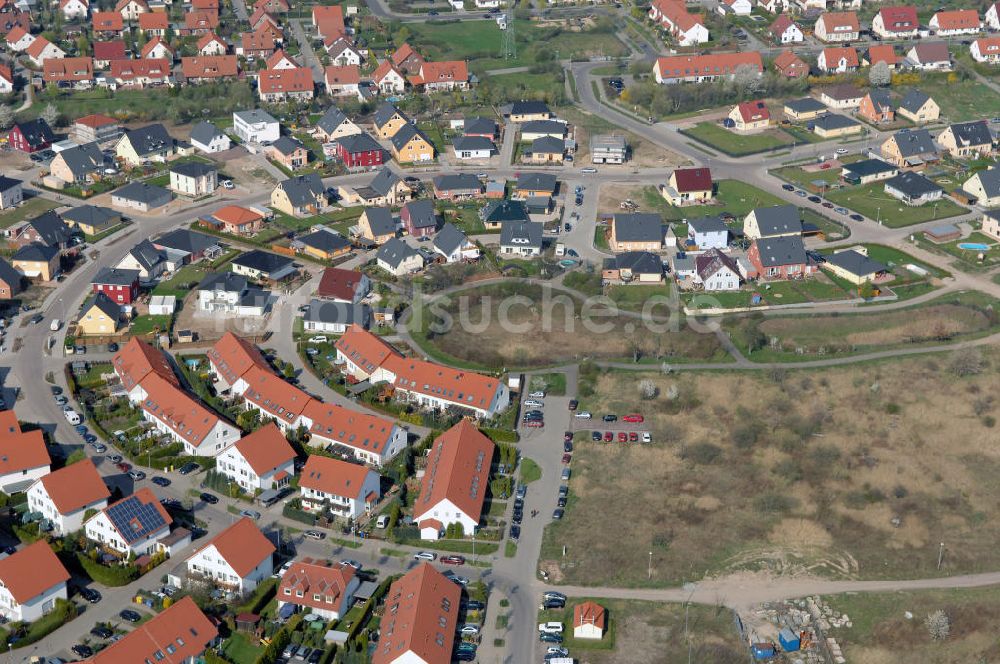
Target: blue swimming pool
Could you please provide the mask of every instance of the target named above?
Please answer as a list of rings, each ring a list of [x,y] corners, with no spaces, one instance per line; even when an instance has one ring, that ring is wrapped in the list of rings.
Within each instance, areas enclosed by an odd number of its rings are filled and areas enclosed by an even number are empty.
[[[960,243],[956,246],[961,249],[977,251],[986,251],[990,248],[988,245],[980,243]]]

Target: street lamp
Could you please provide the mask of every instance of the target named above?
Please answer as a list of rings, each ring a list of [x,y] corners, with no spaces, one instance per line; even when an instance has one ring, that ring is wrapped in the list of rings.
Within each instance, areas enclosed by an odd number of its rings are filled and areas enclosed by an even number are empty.
[[[652,556],[653,554],[651,550],[648,555],[648,579],[652,580],[651,579],[652,569]]]

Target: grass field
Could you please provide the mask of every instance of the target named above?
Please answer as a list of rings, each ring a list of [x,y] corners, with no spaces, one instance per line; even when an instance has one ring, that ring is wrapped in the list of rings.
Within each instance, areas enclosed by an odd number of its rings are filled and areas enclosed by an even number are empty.
[[[5,229],[16,223],[38,216],[47,211],[59,207],[60,203],[36,196],[25,200],[22,205],[9,211],[0,214],[0,228]]]
[[[641,312],[646,304],[652,298],[656,298],[659,303],[663,299],[671,296],[673,288],[669,282],[659,285],[638,285],[634,284],[609,286],[607,294],[620,309]],[[662,303],[659,308],[662,312]]]
[[[527,392],[540,391],[544,391],[547,396],[565,396],[566,392],[566,374],[561,372],[535,374],[530,377],[527,387]]]
[[[1000,358],[996,353],[983,354],[978,365],[970,352],[810,371],[774,371],[751,374],[688,372],[668,376],[658,372],[598,372],[583,385],[580,407],[596,413],[643,413],[654,443],[629,445],[594,443],[581,434],[574,453],[574,471],[566,516],[546,529],[539,566],[557,583],[635,586],[671,585],[737,570],[859,578],[920,578],[995,570],[1000,564],[1000,524],[989,517],[1000,496],[995,476],[1000,469],[1000,451],[993,442],[998,405],[992,394],[993,372]],[[639,382],[651,380],[659,396],[650,400],[640,399]],[[951,544],[940,570],[937,566],[938,543],[943,538]],[[652,580],[647,580],[650,550],[652,555]]]
[[[719,151],[735,156],[742,156],[774,150],[787,146],[799,141],[778,128],[771,128],[756,134],[741,134],[730,130],[715,122],[702,122],[689,129],[685,129],[681,132]]]
[[[954,256],[963,262],[981,267],[990,267],[1000,263],[1000,253],[995,239],[980,232],[973,232],[968,237],[942,244],[932,244],[938,249]],[[967,243],[976,243],[985,244],[991,248],[984,252],[976,250],[964,249],[958,245]],[[983,255],[983,261],[978,260],[981,252]]]
[[[751,298],[754,293],[762,295],[760,304],[769,306],[843,300],[855,297],[849,290],[825,273],[821,272],[812,277],[798,281],[779,281],[755,284],[753,288],[734,292],[688,293],[683,296],[686,305],[700,309],[723,308],[742,308],[751,306]]]
[[[854,664],[881,664],[892,661],[919,661],[925,664],[956,664],[960,662],[995,662],[1000,652],[994,628],[1000,618],[1000,608],[994,588],[937,590],[908,592],[849,594],[823,597],[835,611],[849,614],[853,627],[835,631],[836,637],[843,648],[845,657]],[[942,609],[950,618],[951,632],[946,642],[932,640],[923,622],[929,614]],[[904,612],[910,612],[913,617],[907,619]]]
[[[966,80],[958,84],[949,84],[944,76],[938,77],[927,77],[916,87],[933,98],[940,105],[942,121],[969,121],[1000,116],[1000,96],[984,84],[971,80]],[[909,88],[900,88],[895,90],[904,96]]]
[[[741,219],[754,208],[786,204],[782,199],[748,184],[735,180],[722,180],[717,182],[716,204],[689,206],[678,208],[667,202],[655,187],[647,186],[629,196],[639,204],[644,211],[659,211],[667,221],[679,221],[683,219],[693,219],[708,215],[716,215],[726,211]]]
[[[967,210],[947,198],[920,206],[908,206],[885,192],[883,183],[879,182],[861,186],[841,189],[828,192],[825,196],[828,200],[874,220],[879,220],[882,224],[891,228],[898,228],[934,220],[947,218],[965,213]]]

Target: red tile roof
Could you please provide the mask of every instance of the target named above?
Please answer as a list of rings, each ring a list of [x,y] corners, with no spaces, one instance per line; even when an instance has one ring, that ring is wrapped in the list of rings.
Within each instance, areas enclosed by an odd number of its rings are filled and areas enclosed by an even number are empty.
[[[785,14],[780,14],[769,27],[769,31],[775,38],[780,38],[788,28],[795,23]]]
[[[671,56],[658,58],[657,63],[661,78],[667,79],[700,76],[719,76],[732,74],[739,66],[748,65],[753,67],[758,71],[763,71],[763,63],[759,52],[754,51],[739,53],[728,53],[701,55],[685,55]]]
[[[192,9],[196,11],[206,11],[218,13],[220,8],[220,0],[192,0]]]
[[[412,48],[408,43],[403,43],[391,56],[391,61],[395,66],[399,67],[408,59],[413,58],[420,62],[424,61],[423,57]]]
[[[268,369],[264,369],[256,366],[250,368],[243,377],[248,386],[243,394],[244,398],[272,416],[282,420],[284,425],[292,425],[303,412],[312,399],[310,395],[289,383]]]
[[[92,24],[94,32],[121,32],[124,28],[124,19],[120,13],[112,11],[110,12],[105,11],[103,12],[94,12],[92,16]]]
[[[297,455],[276,424],[270,422],[249,435],[245,436],[235,443],[235,447],[259,477],[293,460]]]
[[[327,404],[318,400],[312,400],[305,409],[302,415],[310,420],[309,432],[314,435],[367,452],[380,455],[384,453],[397,425],[391,420],[375,415],[357,411],[335,404]]]
[[[428,664],[443,664],[451,661],[457,623],[461,593],[460,587],[427,563],[422,563],[392,584],[387,593],[384,615],[380,624],[380,638],[372,658],[372,664],[390,664],[398,661],[402,654],[409,652]]]
[[[51,548],[45,539],[40,539],[0,561],[0,580],[18,603],[22,604],[42,594],[57,585],[69,580],[70,575]]]
[[[606,629],[606,621],[607,613],[605,609],[597,603],[591,601],[587,601],[576,605],[574,608],[574,628],[586,625],[594,625],[603,631]]]
[[[978,30],[980,26],[980,21],[978,11],[971,9],[960,9],[954,10],[937,12],[932,18],[932,20],[936,19],[937,25],[939,30],[969,30],[973,29]]]
[[[226,42],[213,32],[210,32],[200,37],[196,44],[196,48],[200,51],[211,42],[218,42],[223,47],[224,51],[228,50],[228,46]]]
[[[101,60],[109,60],[122,59],[126,58],[126,50],[124,41],[120,40],[103,42],[97,42],[93,44],[94,59]]]
[[[51,462],[45,445],[43,433],[41,429],[23,432],[13,410],[0,411],[0,476],[16,473],[45,466],[49,466]]]
[[[93,61],[91,57],[75,57],[71,58],[47,58],[43,64],[44,80],[55,82],[89,81],[94,78]]]
[[[248,208],[236,205],[227,205],[213,213],[212,217],[222,223],[237,226],[254,223],[263,219],[263,215],[255,211]]]
[[[706,168],[689,168],[685,169],[676,169],[673,173],[678,192],[705,191],[710,191],[713,187],[713,183],[710,169]]]
[[[789,50],[783,52],[774,59],[774,66],[787,77],[800,77],[808,74],[808,64],[793,52]]]
[[[896,6],[894,7],[885,7],[879,10],[885,31],[892,33],[897,32],[910,32],[919,28],[919,21],[915,7],[907,6]]]
[[[265,70],[258,73],[258,89],[261,94],[294,93],[301,92],[312,92],[314,88],[311,69],[304,67],[298,67],[290,69],[277,69]]]
[[[255,32],[246,32],[241,34],[241,43],[244,53],[252,51],[273,51],[276,46],[276,40],[274,35],[266,31],[260,30]]]
[[[91,459],[87,458],[50,473],[39,479],[49,497],[61,515],[66,515],[99,501],[110,497],[110,492]]]
[[[111,76],[116,79],[126,84],[137,79],[147,78],[152,79],[165,79],[171,75],[171,64],[169,60],[162,58],[143,58],[136,60],[130,60],[112,61],[111,66]]]
[[[420,72],[420,82],[424,84],[446,83],[459,82],[463,83],[468,81],[469,77],[467,66],[464,61],[446,61],[444,62],[425,62],[421,65]]]
[[[41,56],[47,47],[53,44],[44,37],[39,35],[33,40],[29,46],[25,49],[25,53],[32,58],[36,59]]]
[[[447,500],[474,521],[479,522],[488,486],[488,481],[495,444],[479,431],[471,421],[464,419],[442,434],[433,442],[428,455],[428,464],[421,482],[421,491],[414,505],[414,519],[419,522],[424,515],[431,511],[443,501]]]
[[[296,605],[329,610],[339,610],[344,599],[344,595],[355,576],[356,571],[352,566],[322,561],[315,561],[309,557],[299,561],[295,561],[283,576],[277,592],[278,601]],[[318,601],[312,596],[317,594],[321,597]],[[301,591],[302,597],[296,596]]]
[[[395,389],[421,394],[470,408],[488,410],[501,384],[499,379],[469,371],[451,368],[431,362],[413,358],[390,357],[385,364],[386,369],[396,375]]]
[[[761,100],[738,103],[737,108],[743,121],[747,123],[768,120],[770,117],[769,111],[765,103]],[[711,176],[708,177],[709,187],[711,187]],[[705,189],[699,189],[700,192]]]
[[[241,578],[245,577],[264,561],[272,556],[276,549],[273,543],[262,533],[253,520],[247,517],[243,517],[222,531],[188,557],[188,561],[209,546],[214,546],[219,554]]]
[[[991,37],[987,38],[982,38],[975,40],[974,44],[977,44],[980,54],[985,55],[993,55],[1000,54],[1000,37]]]
[[[5,65],[0,65],[0,79],[4,80],[8,82],[13,83],[13,78],[11,70],[9,66]]]
[[[839,62],[843,57],[846,67],[855,68],[859,66],[859,61],[857,51],[852,47],[832,47],[823,49],[822,53],[824,57],[827,69],[834,69],[839,66]]]
[[[360,68],[356,65],[346,65],[342,66],[327,66],[324,70],[324,78],[326,85],[331,86],[359,84],[360,80]]]
[[[180,384],[172,369],[165,353],[134,337],[113,357],[112,363],[126,390],[130,390],[150,374],[155,374],[176,386]]]
[[[221,418],[194,398],[185,390],[163,379],[157,375],[149,375],[142,382],[142,388],[147,395],[140,405],[144,411],[166,425],[182,439],[196,448],[204,443],[215,426],[221,422]]]
[[[860,24],[856,12],[826,12],[820,16],[828,35],[838,28],[847,28],[852,32],[858,32],[860,29]]]
[[[381,82],[389,73],[394,71],[401,76],[403,76],[401,72],[394,65],[390,59],[386,59],[380,63],[373,73],[373,80],[377,83]]]
[[[364,466],[334,458],[316,455],[310,455],[299,476],[299,486],[332,495],[358,500],[362,500],[366,497],[361,495],[366,479],[375,472]]]
[[[335,343],[337,350],[353,363],[370,375],[390,357],[402,357],[396,351],[376,336],[355,325],[351,325]]]
[[[159,36],[155,36],[144,45],[141,51],[141,57],[145,58],[155,49],[157,45],[161,45],[164,47],[173,55],[175,51],[168,43],[162,40]],[[144,16],[148,14],[143,14],[139,16]]]
[[[216,371],[220,373],[223,379],[231,385],[255,366],[269,370],[270,366],[258,348],[250,342],[237,336],[231,332],[226,332],[220,340],[206,353]]]
[[[138,18],[138,25],[140,29],[144,31],[149,30],[165,30],[169,28],[169,15],[165,12],[158,11],[154,12],[145,12],[140,14]]]
[[[329,267],[324,269],[317,290],[317,296],[326,297],[352,302],[364,276],[361,272],[339,268]]]
[[[118,124],[118,121],[111,117],[101,114],[92,114],[79,118],[73,122],[76,124],[80,124],[95,129],[106,126]]]
[[[184,24],[186,29],[191,30],[202,30],[209,29],[213,30],[219,26],[220,20],[217,13],[206,11],[192,11],[185,14]]]
[[[99,652],[90,660],[91,664],[145,664],[156,661],[160,664],[180,664],[202,654],[206,648],[218,635],[218,628],[202,612],[191,597],[184,597],[147,622],[137,627],[122,639]]]
[[[222,55],[218,56],[182,57],[182,70],[185,76],[190,79],[203,78],[214,78],[235,77],[238,73],[238,66],[237,55]]]
[[[682,32],[687,32],[696,25],[703,25],[703,17],[699,14],[694,14],[688,11],[685,1],[679,0],[655,0],[652,4],[659,14],[677,29]]]
[[[338,5],[324,6],[318,5],[314,5],[312,11],[313,22],[316,25],[318,34],[326,38],[336,35],[345,33],[345,27],[342,7]]]
[[[867,56],[868,62],[872,65],[880,61],[884,62],[888,65],[897,65],[900,61],[900,57],[896,54],[894,45],[888,44],[882,44],[880,45],[874,45],[869,48]]]

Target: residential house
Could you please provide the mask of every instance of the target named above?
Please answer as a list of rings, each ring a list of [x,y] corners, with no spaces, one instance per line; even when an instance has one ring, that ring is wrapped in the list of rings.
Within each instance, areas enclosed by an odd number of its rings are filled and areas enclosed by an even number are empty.
[[[874,283],[884,280],[888,272],[888,268],[883,264],[868,257],[866,249],[861,250],[849,249],[835,252],[825,257],[824,266],[839,278],[859,286],[867,282]]]
[[[478,430],[470,420],[464,419],[436,438],[427,454],[427,465],[421,483],[421,489],[413,508],[413,517],[420,531],[422,539],[435,540],[441,538],[449,527],[458,526],[465,535],[473,535],[478,528],[487,491],[492,460],[496,448],[493,442]]]
[[[421,65],[423,64],[424,58],[412,48],[409,44],[404,42],[391,54],[391,61],[394,67],[408,75],[417,74]]]
[[[450,222],[444,225],[434,238],[432,248],[443,257],[447,263],[478,260],[480,256],[479,246],[471,240],[461,231]]]
[[[809,65],[792,51],[783,51],[774,59],[773,63],[777,71],[787,78],[802,78],[809,75]]]
[[[89,57],[66,57],[68,58],[48,59],[43,64],[43,79],[46,85],[53,85],[60,89],[83,90],[92,87],[94,80],[94,71],[95,61]],[[95,48],[101,44],[95,44]]]
[[[111,117],[99,114],[93,114],[79,118],[72,123],[70,131],[70,138],[75,142],[82,144],[95,142],[104,143],[117,140],[122,135],[122,130],[118,121]]]
[[[311,173],[305,175],[295,176],[279,183],[272,192],[270,201],[273,208],[286,214],[297,217],[306,217],[318,214],[328,205],[325,189],[318,175]]]
[[[368,513],[378,502],[381,496],[379,475],[368,467],[334,458],[310,454],[300,474],[299,485],[302,496],[302,506],[305,511],[331,512],[345,519],[356,519]]]
[[[115,266],[120,269],[133,269],[139,272],[141,283],[149,283],[155,280],[166,270],[167,260],[165,252],[155,247],[148,239],[144,239],[132,248]]]
[[[427,62],[422,63],[417,75],[410,77],[409,82],[416,87],[421,88],[427,93],[456,90],[464,90],[469,88],[469,74],[466,62],[462,60],[455,61]]]
[[[181,71],[188,83],[192,84],[216,82],[223,79],[234,78],[238,76],[238,61],[236,55],[222,55],[218,56],[181,57]],[[191,13],[186,15],[190,17]]]
[[[340,5],[324,6],[317,5],[312,7],[312,21],[318,35],[324,38],[330,38],[340,36],[346,34],[345,24],[343,14],[343,9]]]
[[[770,114],[766,105],[763,100],[756,100],[752,101],[742,102],[732,108],[728,117],[733,123],[733,128],[739,131],[746,131],[757,130],[765,128],[770,124]]]
[[[742,279],[741,271],[735,260],[716,247],[694,258],[695,266],[695,282],[701,284],[705,292],[735,291],[739,290]]]
[[[7,260],[0,258],[0,300],[9,300],[23,291],[23,286],[24,276],[13,267]]]
[[[816,268],[814,262],[807,256],[801,235],[791,235],[789,236],[767,237],[756,239],[751,246],[747,256],[757,277],[767,279],[797,279],[812,274]]]
[[[394,66],[390,59],[386,59],[381,62],[372,74],[372,79],[374,84],[380,93],[386,95],[398,95],[403,93],[405,89],[406,80],[402,72]]]
[[[88,0],[60,0],[59,5],[64,19],[68,21],[73,21],[77,19],[84,19],[88,16],[90,8]]]
[[[110,67],[112,62],[125,60],[127,59],[125,43],[122,39],[97,42],[92,45],[93,53],[93,59],[87,58],[75,59],[89,61],[79,63],[76,68],[78,72],[84,73],[88,67],[91,71],[91,74],[93,69],[106,70]],[[65,58],[69,60],[74,60],[74,58]],[[90,80],[94,77],[91,75]]]
[[[0,94],[11,94],[14,90],[14,77],[9,66],[5,65],[0,65]]]
[[[914,39],[918,33],[920,25],[915,6],[893,6],[881,8],[872,20],[871,32],[884,39]]]
[[[195,46],[199,56],[219,56],[226,55],[228,51],[228,44],[221,38],[213,32],[208,33],[199,38]]]
[[[254,521],[247,517],[242,517],[227,527],[198,549],[185,560],[186,571],[189,578],[202,579],[216,586],[234,591],[241,596],[254,591],[260,583],[269,578],[273,571],[273,556],[277,548],[260,530]]]
[[[127,88],[142,88],[168,85],[172,86],[171,60],[164,58],[146,58],[137,60],[119,60],[111,62],[111,69],[109,76],[119,86]]]
[[[395,276],[401,276],[418,271],[424,267],[424,260],[421,254],[399,239],[394,237],[383,244],[376,253],[376,263],[378,267]]]
[[[817,61],[817,66],[820,71],[827,74],[836,73],[844,73],[856,71],[859,66],[859,61],[857,51],[852,47],[830,47],[822,50],[819,55]]]
[[[430,236],[437,230],[439,218],[431,200],[422,199],[409,201],[401,208],[400,215],[404,230],[410,235],[414,237]]]
[[[899,173],[899,168],[880,159],[872,158],[849,163],[842,166],[841,178],[849,184],[862,185],[891,178]]]
[[[396,236],[397,226],[391,211],[388,207],[369,207],[364,209],[358,221],[360,236],[378,245],[382,245]]]
[[[23,186],[21,181],[0,174],[0,210],[8,210],[19,205],[23,202]]]
[[[814,35],[820,40],[828,43],[857,41],[860,37],[860,26],[856,12],[828,12],[821,14],[814,27]]]
[[[1000,207],[1000,168],[993,167],[977,172],[964,182],[962,189],[974,197],[979,205],[986,207]],[[985,219],[982,227],[985,232],[986,226]]]
[[[386,153],[378,142],[368,133],[363,132],[347,135],[334,139],[333,143],[336,156],[349,170],[366,170],[382,166],[386,161]]]
[[[880,62],[884,62],[891,71],[898,69],[902,63],[902,59],[897,55],[894,45],[890,44],[871,45],[865,52],[863,58],[862,65],[867,66],[873,66]]]
[[[553,114],[545,102],[541,101],[531,101],[524,100],[511,103],[509,106],[501,108],[502,114],[515,124],[538,120],[545,120],[553,118]]]
[[[340,109],[335,106],[329,106],[316,125],[314,132],[317,137],[324,142],[329,142],[343,136],[362,133],[361,129],[343,113]]]
[[[304,102],[311,100],[314,95],[314,86],[311,69],[304,67],[297,67],[286,69],[268,69],[260,72],[257,77],[258,85],[258,96],[263,103],[278,103],[291,101]]]
[[[141,59],[150,59],[165,60],[171,63],[176,59],[176,51],[160,37],[154,37],[142,47],[140,53]]]
[[[676,206],[690,205],[695,204],[699,205],[704,204],[712,199],[714,194],[714,185],[711,175],[711,171],[707,167],[676,169],[672,172],[665,185],[660,189],[664,198]]]
[[[371,282],[367,275],[359,271],[328,267],[323,270],[316,293],[317,297],[330,299],[334,301],[352,304],[358,304],[371,292]]]
[[[172,197],[170,191],[154,185],[150,185],[144,182],[133,181],[112,192],[111,201],[112,205],[120,208],[134,210],[140,212],[147,212],[165,205],[171,201]]]
[[[198,311],[216,314],[233,314],[241,316],[263,316],[269,306],[270,292],[251,286],[245,277],[234,272],[208,274],[197,286]]]
[[[49,473],[51,461],[46,447],[44,435],[42,430],[23,431],[14,410],[1,410],[0,415],[0,490],[8,496],[26,491],[34,482]]]
[[[54,534],[65,536],[82,528],[85,513],[89,510],[101,510],[107,507],[110,492],[91,459],[87,458],[45,475],[33,482],[27,491],[27,504],[30,511],[40,513],[52,524]]]
[[[304,330],[308,332],[330,333],[336,335],[343,334],[349,326],[356,325],[368,329],[371,323],[371,308],[366,304],[350,304],[342,302],[329,302],[313,299],[306,307],[303,323]]]
[[[67,583],[71,576],[51,548],[47,540],[43,538],[0,560],[0,613],[7,623],[35,622],[55,609],[58,600],[68,601]]]
[[[943,195],[943,189],[938,185],[921,174],[911,171],[904,171],[890,179],[886,180],[884,187],[886,193],[898,199],[909,206],[917,206],[940,199]]]
[[[123,18],[119,13],[110,11],[99,11],[92,14],[92,29],[95,36],[108,37],[113,37],[120,36],[124,30],[124,22]]]
[[[706,216],[689,220],[688,225],[687,245],[693,246],[702,251],[713,249],[724,249],[728,248],[729,228],[719,216]]]
[[[113,335],[118,332],[121,321],[121,306],[110,298],[101,290],[86,299],[81,307],[78,320],[77,334],[81,336],[104,336]]]
[[[656,253],[661,251],[663,247],[664,236],[663,221],[658,213],[616,213],[612,219],[609,240],[609,246],[613,252],[618,253],[629,251],[646,251]]]
[[[38,35],[25,50],[25,52],[32,64],[38,67],[42,67],[47,60],[65,58],[65,52],[54,44],[49,41],[43,36]]]
[[[828,113],[819,117],[813,121],[813,131],[819,136],[826,138],[834,138],[862,133],[863,126],[855,120],[846,116],[832,113]]]
[[[387,463],[407,446],[407,432],[391,420],[375,415],[363,413],[334,404],[326,404],[314,399],[305,406],[302,415],[302,422],[309,432],[312,444],[332,445],[341,452],[348,452],[357,461],[379,467]],[[337,342],[338,346],[353,331],[369,335],[363,328],[354,324]],[[416,385],[410,388],[397,386],[397,394],[402,397],[413,396]],[[395,381],[394,374],[383,370],[382,375],[391,382]],[[417,379],[415,373],[407,379]],[[421,373],[419,378],[430,378]],[[473,374],[473,383],[478,376]],[[416,370],[422,373],[422,366]],[[428,384],[436,382],[433,378]],[[421,403],[419,398],[412,399]],[[396,367],[401,370],[407,367]]]
[[[775,206],[755,208],[748,213],[744,220],[743,230],[746,237],[753,240],[768,237],[802,236],[802,224],[798,208],[791,204]]]
[[[222,452],[217,458],[216,471],[226,476],[239,485],[245,492],[252,494],[258,490],[268,490],[287,486],[295,471],[294,464],[296,453],[286,440],[284,435],[275,423],[271,422],[242,438]]]
[[[560,120],[536,120],[527,122],[520,124],[520,142],[530,142],[543,137],[548,137],[562,139],[566,136],[567,130],[567,123]]]
[[[206,221],[221,232],[243,236],[251,236],[261,231],[265,224],[265,216],[258,210],[236,205],[229,205],[217,210],[208,217],[203,217],[201,221]]]
[[[489,201],[479,212],[479,217],[487,230],[499,230],[506,221],[530,221],[530,216],[523,201],[501,199]]]
[[[849,83],[846,83],[820,89],[819,100],[831,109],[838,110],[848,110],[858,108],[865,94],[863,90]]]
[[[752,6],[750,0],[721,0],[716,10],[723,16],[731,15],[736,16],[749,16],[752,10]]]
[[[607,628],[607,611],[597,603],[589,601],[577,604],[574,608],[573,631],[574,639],[601,640]]]
[[[394,157],[400,164],[432,161],[435,157],[435,148],[429,137],[412,124],[406,123],[389,139]]]
[[[466,200],[481,196],[483,192],[483,186],[479,178],[470,173],[437,175],[433,179],[433,194],[435,199],[458,200]]]
[[[404,114],[391,104],[387,102],[383,102],[375,111],[373,121],[373,125],[377,136],[383,140],[388,140],[403,126],[411,123],[410,118]]]
[[[8,143],[10,147],[21,152],[32,153],[49,148],[55,139],[54,134],[46,121],[40,117],[32,120],[21,122],[16,122],[8,132]]]
[[[453,149],[455,157],[460,160],[475,159],[487,159],[497,152],[496,146],[493,140],[480,136],[458,136],[453,139]]]
[[[170,182],[170,189],[177,193],[193,197],[208,195],[214,192],[218,186],[218,173],[215,166],[199,162],[186,162],[173,165],[169,170]]]
[[[54,247],[58,249],[66,249],[75,233],[63,219],[53,211],[48,211],[17,226],[9,233],[11,237],[10,242],[13,246],[19,247],[34,243]]]
[[[280,281],[292,275],[296,272],[294,261],[288,257],[257,249],[242,254],[233,259],[231,264],[233,272],[257,281]]]
[[[200,11],[189,11],[184,14],[184,20],[183,27],[179,29],[180,34],[187,36],[199,36],[208,34],[218,29],[220,24],[220,20],[218,14],[214,12]]]
[[[785,102],[783,109],[784,115],[790,119],[801,122],[812,120],[827,112],[827,106],[821,102],[811,97],[803,98]]]
[[[338,257],[348,254],[351,250],[352,245],[347,239],[335,231],[325,228],[321,228],[311,233],[296,238],[295,243],[301,247],[302,252],[321,260],[332,260]]]
[[[1000,37],[989,37],[975,40],[969,47],[970,56],[977,62],[994,64],[1000,62]]]
[[[602,270],[602,278],[610,282],[631,283],[649,285],[661,284],[663,280],[663,264],[660,257],[648,252],[625,252],[616,255],[612,258],[607,258],[603,261]]]
[[[518,199],[523,200],[535,197],[551,197],[555,195],[558,188],[556,175],[548,173],[528,172],[526,173],[521,173],[517,178],[515,183],[512,197]]]
[[[324,80],[327,94],[335,96],[359,97],[361,76],[359,65],[354,64],[346,65],[331,65],[324,68]]]
[[[544,243],[543,238],[543,224],[534,222],[526,222],[508,221],[502,225],[500,235],[500,254],[522,258],[533,257],[541,255]]]
[[[231,142],[230,138],[211,122],[205,121],[201,121],[193,127],[190,136],[190,142],[197,149],[207,154],[211,154],[225,151],[231,148]]]
[[[446,662],[452,655],[456,631],[458,627],[458,612],[453,608],[459,606],[461,598],[461,588],[429,564],[423,563],[392,583],[386,596],[385,617],[380,624],[380,639],[372,656],[372,664],[404,664],[408,662]]]
[[[874,123],[889,123],[894,121],[895,117],[895,112],[889,92],[883,89],[871,89],[862,100],[858,110],[858,115]]]
[[[702,55],[681,55],[658,58],[654,66],[654,75],[658,83],[703,82],[715,80],[720,78],[731,79],[738,68],[744,67],[759,74],[763,74],[763,66],[760,53],[755,51],[750,52]]]
[[[112,643],[94,655],[90,662],[94,664],[119,664],[126,662],[142,663],[144,659],[156,660],[155,653],[165,651],[163,664],[196,661],[219,636],[218,628],[198,607],[191,597],[184,597],[171,605],[162,612],[153,616],[149,621],[137,626],[118,641]],[[138,654],[138,659],[132,659]]]
[[[978,11],[974,9],[957,9],[936,12],[928,22],[928,27],[936,32],[937,36],[950,36],[978,34],[981,30],[981,24]]]
[[[352,41],[345,37],[341,36],[324,41],[324,46],[331,63],[335,66],[352,66],[359,67],[364,59],[361,52],[354,45]]]
[[[925,41],[913,46],[907,51],[906,58],[907,63],[911,68],[927,71],[951,71],[952,65],[947,42],[929,42]]]
[[[562,164],[566,147],[564,139],[548,136],[544,136],[533,140],[526,151],[522,152],[521,159],[525,163],[546,165],[544,164]]]
[[[176,142],[170,135],[162,124],[152,124],[141,128],[125,130],[115,147],[116,157],[131,166],[140,166],[147,162],[165,162],[176,153]]]
[[[180,259],[176,262],[183,264],[196,262],[208,257],[216,256],[220,251],[217,240],[208,235],[182,228],[161,235],[153,241],[158,249],[164,249]]]
[[[316,561],[310,558],[295,561],[281,578],[277,591],[277,598],[279,611],[285,606],[292,606],[299,610],[321,617],[326,620],[336,620],[342,618],[353,604],[354,596],[360,585],[355,568],[344,563],[335,564]]]
[[[8,48],[15,53],[21,53],[26,52],[27,48],[38,38],[30,33],[30,20],[28,26],[14,25],[7,32],[5,39]]]
[[[136,21],[140,14],[151,11],[145,0],[119,0],[115,7],[115,11],[121,14],[123,19],[129,21]]]
[[[804,42],[804,36],[800,27],[786,14],[780,14],[769,27],[768,31],[773,42],[777,44],[784,45]]]
[[[139,30],[145,34],[147,38],[159,37],[163,38],[170,27],[169,21],[170,17],[167,11],[152,11],[140,14],[138,18],[138,24]]]
[[[1000,2],[992,2],[984,14],[984,21],[985,25],[994,30],[1000,30]]]
[[[938,161],[940,157],[937,147],[928,131],[922,129],[895,133],[880,146],[880,152],[884,159],[900,168],[912,167],[922,167],[926,164]],[[900,108],[902,114],[902,104]]]
[[[994,210],[984,211],[981,221],[981,232],[995,239],[1000,240],[1000,211]]]
[[[621,164],[626,161],[628,154],[628,145],[625,136],[610,134],[604,135],[592,135],[590,141],[591,161],[595,164]]]
[[[507,408],[510,397],[506,384],[501,380],[465,370],[457,370],[414,358],[404,358],[380,338],[356,326],[352,326],[336,343],[338,363],[342,363],[346,374],[353,380],[385,381],[393,386],[397,396],[403,397],[420,406],[435,410],[453,408],[468,412],[477,417],[491,417]],[[314,426],[311,433],[317,434]]]
[[[709,31],[705,26],[701,15],[689,12],[685,3],[679,0],[654,0],[648,12],[649,18],[656,22],[674,38],[679,46],[689,46],[707,42],[709,38]]]
[[[280,136],[280,125],[278,121],[265,111],[260,109],[233,112],[233,131],[242,142],[260,144],[277,140]]]
[[[273,54],[280,45],[279,33],[266,29],[250,32],[245,32],[241,34],[241,38],[240,45],[236,47],[235,51],[237,55],[243,55],[249,63],[258,59],[265,60]]]
[[[139,297],[140,279],[138,270],[131,270],[114,267],[102,267],[91,281],[91,290],[94,295],[101,293],[118,305],[130,305]]]
[[[52,281],[61,272],[60,265],[60,251],[57,247],[36,243],[31,243],[21,246],[11,257],[11,265],[28,279],[37,280],[44,282]]]
[[[993,147],[993,137],[986,120],[976,120],[978,121],[951,124],[936,137],[936,142],[954,158],[971,158],[990,155]]]
[[[124,557],[133,554],[137,556],[155,553],[157,549],[157,542],[169,535],[172,518],[149,488],[144,487],[137,490],[132,494],[106,507],[84,522],[84,531],[87,538]]]
[[[288,170],[294,171],[300,169],[308,164],[308,151],[306,147],[296,139],[288,136],[282,136],[272,144],[265,148],[265,152],[271,160],[283,166]]]
[[[97,143],[86,143],[68,149],[59,151],[49,164],[49,175],[58,178],[68,184],[78,183],[86,184],[98,178],[106,166],[101,148]]]

